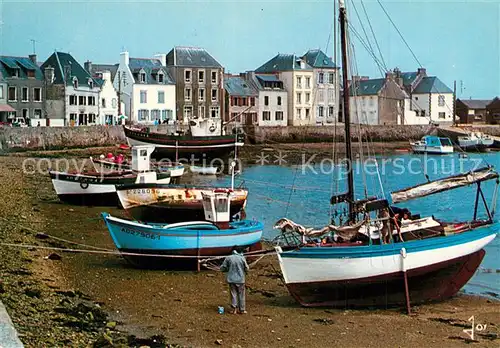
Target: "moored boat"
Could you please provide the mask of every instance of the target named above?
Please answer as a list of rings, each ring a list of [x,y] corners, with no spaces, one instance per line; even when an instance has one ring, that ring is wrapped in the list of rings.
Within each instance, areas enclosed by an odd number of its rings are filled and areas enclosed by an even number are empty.
[[[127,261],[137,266],[154,267],[153,268],[183,265],[192,265],[202,257],[228,255],[234,246],[249,248],[259,246],[262,235],[263,224],[257,221],[249,220],[230,221],[230,205],[232,192],[209,192],[203,195],[203,201],[204,217],[199,221],[191,221],[169,224],[142,223],[113,217],[106,213],[102,214],[115,245]]]
[[[480,152],[485,151],[494,144],[494,140],[489,136],[481,132],[470,132],[464,136],[460,136],[457,138],[458,144],[462,150],[469,151],[476,151]]]
[[[440,154],[446,154],[453,153],[454,149],[453,148],[453,144],[449,138],[439,137],[430,135],[426,135],[421,140],[414,142],[410,142],[411,149],[415,153]]]
[[[219,167],[207,166],[193,166],[193,165],[189,167],[189,169],[190,171],[195,174],[208,175],[216,175],[219,169],[217,168]]]
[[[169,223],[200,220],[204,218],[203,203],[203,194],[207,194],[211,192],[226,191],[232,191],[230,208],[231,216],[235,215],[245,207],[248,193],[247,189],[237,189],[206,187],[188,187],[180,185],[138,184],[117,187],[117,194],[122,206],[135,220],[162,223]]]
[[[161,172],[149,169],[149,157],[155,147],[147,146],[140,146],[133,148],[133,157],[132,170],[128,171],[104,172],[89,171],[81,173],[75,172],[65,172],[49,171],[53,186],[60,200],[66,203],[82,205],[112,206],[116,206],[119,201],[116,192],[116,187],[123,185],[138,183],[153,183],[168,184],[170,181],[170,172]]]

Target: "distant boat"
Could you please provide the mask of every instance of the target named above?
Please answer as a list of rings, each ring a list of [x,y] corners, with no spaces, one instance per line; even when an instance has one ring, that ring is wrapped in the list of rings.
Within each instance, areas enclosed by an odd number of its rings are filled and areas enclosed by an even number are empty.
[[[232,192],[228,190],[204,193],[203,198],[204,215],[201,221],[191,221],[169,224],[142,223],[113,217],[106,213],[102,214],[112,238],[118,250],[123,253],[124,258],[134,265],[158,268],[174,263],[185,264],[189,261],[195,261],[200,257],[205,257],[231,254],[232,246],[238,246],[244,248],[259,248],[263,229],[263,223],[257,221],[249,220],[244,220],[229,222],[231,217],[230,208]],[[186,256],[190,258],[175,258],[175,256]]]
[[[206,175],[216,175],[219,169],[218,167],[206,166],[190,166],[189,168],[192,173]]]
[[[218,127],[212,126],[207,129],[193,126],[191,128],[191,134],[183,135],[172,135],[156,132],[152,132],[147,128],[140,129],[124,126],[124,132],[128,142],[131,145],[141,145],[148,144],[156,146],[155,157],[164,156],[171,159],[176,158],[184,159],[188,161],[193,157],[197,159],[210,159],[219,158],[223,159],[228,158],[230,154],[235,148],[235,146],[243,146],[243,142],[238,139],[242,136],[237,134],[229,135],[222,135],[220,131],[217,132]],[[191,123],[198,124],[195,120]],[[214,133],[209,131],[214,128]]]
[[[466,151],[484,151],[493,145],[494,141],[490,136],[485,134],[481,132],[469,132],[467,135],[458,137],[458,144],[460,148]]]
[[[449,138],[433,136],[432,135],[428,135],[423,137],[420,141],[414,142],[410,142],[411,147],[413,152],[416,153],[441,154],[446,154],[453,153],[454,149],[453,148],[453,144]]]
[[[139,146],[133,148],[132,153],[136,160],[130,171],[109,172],[105,173],[94,171],[90,171],[81,173],[75,172],[65,172],[49,171],[53,186],[60,200],[67,203],[80,205],[115,206],[119,203],[115,188],[118,186],[137,183],[157,183],[166,184],[170,183],[170,173],[153,170],[149,170],[149,157],[155,148],[151,146]]]
[[[229,188],[199,187],[188,187],[180,185],[144,184],[134,184],[117,187],[117,194],[122,206],[135,220],[162,223],[169,223],[200,220],[204,218],[203,203],[203,199],[202,195],[223,190],[227,190]],[[245,207],[248,193],[247,189],[234,189],[231,198],[231,216],[236,215]]]

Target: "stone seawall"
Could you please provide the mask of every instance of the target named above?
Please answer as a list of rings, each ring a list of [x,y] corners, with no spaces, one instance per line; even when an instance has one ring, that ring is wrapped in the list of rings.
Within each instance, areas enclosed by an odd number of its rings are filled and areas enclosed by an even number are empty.
[[[336,141],[343,141],[345,133],[343,123],[336,127],[332,126],[282,127],[250,127],[245,130],[249,141],[256,144],[271,143],[275,142],[280,143],[322,142],[331,142],[333,138]],[[429,125],[385,125],[375,126],[357,125],[353,124],[351,127],[352,140],[359,140],[360,138],[364,141],[393,142],[400,141],[419,140],[422,136],[436,133],[436,127]]]

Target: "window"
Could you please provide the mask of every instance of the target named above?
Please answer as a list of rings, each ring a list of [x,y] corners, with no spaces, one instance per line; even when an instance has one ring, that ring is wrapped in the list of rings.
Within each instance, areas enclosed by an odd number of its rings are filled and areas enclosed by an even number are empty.
[[[329,103],[334,103],[336,98],[335,97],[335,89],[329,89],[328,92],[328,99]]]
[[[438,118],[441,119],[445,119],[445,112],[439,112],[438,114]]]
[[[34,109],[34,115],[33,113],[34,118],[38,119],[42,118],[42,110],[40,109]]]
[[[302,88],[302,78],[301,76],[297,76],[296,81],[296,87],[300,89]]]
[[[318,117],[324,117],[324,108],[323,106],[319,106],[318,109]]]
[[[88,84],[90,89],[92,89],[94,87],[94,83],[92,79],[88,79]]]
[[[335,77],[334,73],[329,73],[328,78],[328,83],[330,84],[334,84]]]
[[[421,110],[421,116],[425,117],[426,115],[426,114],[425,110]]]
[[[320,90],[317,92],[318,96],[318,102],[324,102],[324,91],[322,90]]]
[[[190,119],[192,116],[193,110],[192,106],[184,106],[184,117]]]
[[[29,109],[22,109],[22,116],[26,121],[29,117]]]
[[[173,111],[169,109],[165,109],[163,110],[162,111],[162,120],[171,119],[173,118]]]
[[[164,91],[158,91],[158,103],[161,104],[165,103],[165,95]]]
[[[147,103],[147,91],[145,90],[141,90],[140,93],[140,103]]]
[[[77,105],[77,96],[75,95],[70,95],[69,98],[69,105]]]
[[[262,113],[263,121],[270,121],[271,119],[271,112],[269,111],[263,111]]]
[[[28,101],[28,88],[26,87],[22,87],[21,101],[26,102]]]
[[[310,103],[310,94],[308,91],[305,95],[305,101],[306,103]]]
[[[104,108],[106,108],[106,100],[107,99],[103,98],[101,100],[101,106]]]
[[[117,100],[118,99],[114,98],[112,100],[112,108],[116,108],[117,106]]]
[[[247,99],[248,98],[244,97],[240,99],[242,99],[242,106],[247,106]]]
[[[186,83],[190,83],[191,81],[191,70],[185,70],[185,81]]]
[[[92,123],[92,124],[96,122],[96,115],[92,113],[88,114],[88,123]]]
[[[218,99],[218,90],[214,88],[211,91],[211,100],[213,101],[217,101]]]
[[[318,72],[318,82],[319,84],[323,84],[324,82],[324,73],[320,72],[319,74]]]
[[[72,82],[73,82],[73,86],[75,90],[76,89],[78,88],[78,79],[75,77]]]
[[[301,119],[301,110],[302,109],[298,108],[296,110],[296,115],[298,119]]]
[[[158,81],[159,83],[163,83],[164,81],[164,74],[161,72],[159,72],[158,75]]]
[[[305,117],[306,119],[310,119],[310,110],[311,109],[307,108],[305,110]]]
[[[296,94],[296,102],[297,104],[301,104],[301,93],[299,92],[297,93]]]
[[[198,100],[201,101],[205,101],[205,90],[204,88],[200,88],[198,93]]]
[[[8,100],[11,101],[17,101],[17,91],[16,87],[8,87]]]
[[[415,97],[415,100],[418,100],[418,97]]]
[[[86,97],[84,96],[79,96],[79,105],[86,105]]]
[[[199,117],[203,119],[206,118],[205,110],[205,106],[204,105],[200,105],[202,106],[199,106]]]
[[[218,76],[217,71],[212,71],[211,74],[211,80],[212,84],[216,84],[218,81]]]
[[[0,86],[0,99],[4,99],[4,93],[3,86]]]
[[[444,106],[445,104],[445,96],[443,95],[439,95],[438,98],[438,106]]]
[[[204,83],[205,81],[205,72],[203,70],[199,70],[198,73],[198,82],[200,83]]]
[[[191,92],[192,92],[191,88],[185,88],[184,97],[185,97],[185,101],[191,101],[192,97]]]
[[[71,126],[75,125],[75,124],[77,120],[77,114],[75,113],[70,113],[70,124]]]
[[[155,110],[151,110],[151,121],[160,120],[160,110],[158,109],[153,109]]]
[[[210,116],[213,118],[218,118],[219,116],[219,107],[211,107],[210,112]]]
[[[333,117],[334,115],[334,108],[333,106],[329,106],[328,111],[328,115],[329,117]]]
[[[282,98],[283,97],[279,96],[277,98],[277,105],[280,106],[282,105]]]
[[[78,126],[79,125],[87,125],[87,114],[84,114],[83,113],[79,114]]]
[[[269,105],[269,96],[265,96],[264,99],[264,105],[267,106]]]
[[[251,97],[250,100],[250,106],[255,106],[255,97]]]
[[[141,109],[142,110],[138,110],[138,120],[141,121],[148,121],[149,119],[149,110]]]
[[[95,105],[95,97],[93,96],[88,96],[88,105]]]
[[[474,120],[479,121],[481,121],[483,119],[483,115],[481,114],[477,114],[474,116]],[[443,117],[440,117],[442,116],[440,115],[445,113],[439,113],[439,118],[444,118],[442,119],[446,118],[444,116],[444,114]]]
[[[278,121],[282,121],[283,119],[283,111],[276,111],[275,114],[275,120]]]
[[[146,75],[145,73],[141,73],[139,74],[140,80],[141,83],[145,83],[146,81]]]
[[[310,87],[310,77],[306,77],[306,79],[305,88],[309,89]]]

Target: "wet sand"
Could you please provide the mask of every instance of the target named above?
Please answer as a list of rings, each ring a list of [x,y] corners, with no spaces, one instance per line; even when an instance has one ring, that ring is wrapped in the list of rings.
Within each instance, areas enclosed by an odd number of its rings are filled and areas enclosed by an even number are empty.
[[[53,251],[36,249],[20,249],[2,246],[0,250],[3,262],[1,267],[2,285],[0,295],[21,335],[21,339],[28,346],[87,346],[99,339],[97,346],[103,346],[103,334],[111,338],[117,330],[142,337],[162,335],[168,343],[197,347],[225,346],[230,347],[310,347],[334,346],[351,347],[416,347],[454,347],[467,345],[469,336],[462,330],[470,328],[469,318],[474,315],[476,323],[487,325],[486,329],[475,334],[476,345],[483,347],[499,347],[500,301],[461,294],[445,302],[413,307],[413,313],[410,317],[401,310],[342,310],[301,308],[291,297],[281,282],[275,257],[271,256],[264,258],[251,269],[247,283],[247,315],[217,314],[217,307],[222,305],[228,310],[229,297],[223,275],[213,271],[196,272],[140,270],[132,268],[119,256],[55,251],[61,260],[45,259]],[[113,250],[113,244],[99,213],[103,210],[123,217],[123,211],[113,208],[71,206],[60,203],[47,176],[24,175],[20,170],[23,157],[0,157],[1,233],[3,243],[20,243],[50,246],[82,248],[65,242],[36,238],[38,232],[80,243]],[[62,314],[60,309],[68,301],[75,303],[81,301],[90,307],[95,306],[107,314],[109,318],[81,318],[78,313]],[[115,346],[132,344],[116,338]]]

